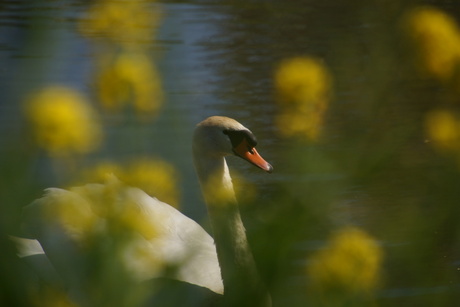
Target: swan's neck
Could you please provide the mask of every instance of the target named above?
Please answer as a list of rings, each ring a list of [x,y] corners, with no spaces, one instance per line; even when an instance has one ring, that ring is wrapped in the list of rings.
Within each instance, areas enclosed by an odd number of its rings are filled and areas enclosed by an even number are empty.
[[[195,165],[201,187],[208,209],[219,208],[226,206],[237,207],[237,204],[232,182],[228,168],[224,157],[214,156],[206,156],[200,155],[200,159],[195,159]]]
[[[217,252],[219,262],[223,279],[225,295],[230,297],[234,297],[233,293],[237,292],[238,296],[247,291],[254,293],[258,289],[260,285],[253,258],[249,248],[245,231],[237,204],[229,171],[224,157],[201,157],[195,160],[195,164],[211,221]]]

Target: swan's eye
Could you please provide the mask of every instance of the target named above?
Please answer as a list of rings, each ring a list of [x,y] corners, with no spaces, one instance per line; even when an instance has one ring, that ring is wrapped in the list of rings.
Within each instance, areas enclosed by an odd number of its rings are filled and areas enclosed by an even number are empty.
[[[223,133],[228,136],[231,142],[233,147],[235,147],[242,143],[243,140],[246,140],[248,147],[254,148],[257,144],[256,138],[254,136],[249,130],[224,130]],[[249,152],[253,151],[251,150],[253,149],[248,149]]]

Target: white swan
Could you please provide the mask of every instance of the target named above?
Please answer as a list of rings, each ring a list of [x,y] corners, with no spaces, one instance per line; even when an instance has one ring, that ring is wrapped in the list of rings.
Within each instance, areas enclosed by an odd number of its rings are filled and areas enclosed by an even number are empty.
[[[110,178],[106,184],[91,184],[66,190],[53,188],[47,189],[45,195],[25,208],[27,228],[39,241],[15,238],[21,257],[45,253],[55,268],[71,286],[78,283],[78,277],[73,276],[75,270],[67,275],[69,257],[80,252],[88,232],[95,233],[106,231],[108,217],[133,216],[136,223],[131,225],[128,218],[122,218],[123,222],[134,227],[135,232],[123,253],[124,264],[136,280],[144,280],[156,277],[161,274],[161,268],[165,265],[179,265],[173,276],[179,280],[207,288],[219,294],[223,294],[225,288],[225,297],[235,297],[234,292],[250,294],[255,301],[266,300],[267,296],[260,283],[246,237],[244,228],[239,212],[225,156],[235,154],[267,172],[272,172],[272,166],[259,155],[255,148],[257,142],[250,130],[231,118],[213,115],[197,125],[193,139],[193,154],[195,166],[212,225],[215,241],[198,224],[167,204],[149,196],[140,189],[125,186],[114,177]]]

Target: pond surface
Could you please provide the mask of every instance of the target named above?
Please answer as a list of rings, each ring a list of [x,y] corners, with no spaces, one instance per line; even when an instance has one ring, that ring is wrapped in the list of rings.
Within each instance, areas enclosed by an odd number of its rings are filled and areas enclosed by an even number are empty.
[[[308,282],[304,275],[305,258],[323,244],[333,230],[343,225],[355,225],[374,235],[385,251],[383,289],[377,296],[382,305],[447,302],[445,306],[459,298],[460,229],[458,225],[458,162],[437,152],[424,130],[424,115],[436,107],[446,105],[456,113],[459,101],[446,87],[415,75],[400,27],[400,19],[411,6],[377,1],[350,4],[345,1],[279,1],[168,2],[160,4],[163,16],[157,36],[146,43],[160,72],[166,100],[155,120],[139,123],[132,114],[104,114],[102,121],[108,125],[103,149],[84,158],[83,166],[105,159],[116,161],[151,155],[167,160],[178,169],[182,212],[207,226],[206,209],[201,198],[191,159],[191,138],[194,125],[210,115],[224,115],[237,119],[257,135],[259,153],[274,166],[274,174],[267,175],[235,158],[228,159],[231,168],[259,191],[251,208],[242,208],[250,237],[254,233],[256,257],[270,252],[270,248],[257,247],[271,242],[255,235],[284,228],[294,233],[285,244],[273,244],[275,252],[268,264],[285,272],[281,274],[267,268],[267,278],[276,289],[274,303],[302,305],[303,294],[298,293]],[[59,175],[54,164],[44,153],[32,149],[24,135],[27,126],[24,120],[22,103],[30,91],[48,84],[68,85],[81,91],[97,106],[91,76],[94,70],[96,37],[85,38],[75,28],[87,8],[86,1],[49,1],[27,4],[21,1],[4,1],[0,6],[0,127],[0,153],[5,165],[19,163],[24,156],[30,159],[21,168],[17,186],[27,186],[31,190],[15,200],[23,203],[11,211],[17,215],[21,206],[37,196],[47,186],[61,186],[72,174]],[[318,142],[305,142],[295,138],[282,137],[274,121],[279,110],[273,82],[274,72],[282,60],[293,56],[311,56],[325,64],[333,77],[333,94],[328,108],[322,136]],[[458,6],[451,1],[442,1],[440,8],[460,17]],[[298,203],[306,209],[297,220],[290,214],[296,207],[287,203]],[[241,192],[243,197],[247,188],[244,183]]]

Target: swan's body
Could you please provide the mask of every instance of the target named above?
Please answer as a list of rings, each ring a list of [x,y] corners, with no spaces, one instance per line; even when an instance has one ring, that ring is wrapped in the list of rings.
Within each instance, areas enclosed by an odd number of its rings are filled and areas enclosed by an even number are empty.
[[[69,253],[76,253],[85,243],[86,236],[105,232],[112,218],[118,219],[121,215],[121,222],[131,227],[132,232],[122,256],[122,261],[135,280],[147,280],[161,275],[163,266],[177,266],[177,270],[170,277],[207,288],[219,294],[232,295],[232,291],[245,291],[252,296],[264,292],[261,288],[238,209],[228,168],[224,156],[234,154],[270,173],[273,167],[260,157],[255,149],[256,141],[251,132],[235,120],[225,117],[213,116],[198,124],[194,134],[193,147],[194,162],[211,221],[216,245],[210,235],[195,222],[172,207],[148,195],[140,189],[125,186],[112,176],[105,184],[91,184],[66,190],[53,188],[47,189],[45,195],[26,207],[25,211],[28,228],[42,245],[44,253],[36,240],[18,240],[22,256],[46,253],[58,272],[66,266]],[[68,283],[72,284],[73,277],[69,277]]]
[[[104,224],[108,223],[107,219],[114,219],[101,214],[95,206],[94,198],[105,198],[111,191],[116,191],[115,202],[105,199],[102,204],[111,206],[113,210],[120,210],[119,214],[130,212],[139,212],[143,215],[133,218],[142,225],[137,229],[129,229],[134,232],[121,257],[122,262],[135,281],[142,281],[157,277],[162,276],[162,269],[167,266],[177,266],[177,270],[172,277],[179,280],[205,287],[219,294],[223,294],[223,286],[220,271],[213,239],[203,228],[171,206],[151,197],[138,188],[126,187],[113,176],[104,184],[89,184],[67,190],[53,188],[47,189],[45,195],[28,206],[25,210],[28,227],[40,241],[21,239],[19,252],[21,256],[31,256],[45,252],[39,249],[42,245],[47,255],[51,254],[61,262],[71,259],[74,248],[70,248],[70,253],[61,246],[80,245],[89,236],[102,235],[107,231]],[[55,217],[56,221],[50,221],[49,217],[44,216],[47,212],[56,213]],[[123,207],[116,208],[118,202],[122,202]],[[154,222],[151,229],[145,223]],[[146,253],[149,259],[145,259]]]

